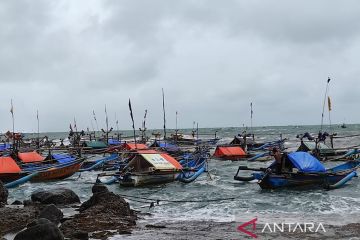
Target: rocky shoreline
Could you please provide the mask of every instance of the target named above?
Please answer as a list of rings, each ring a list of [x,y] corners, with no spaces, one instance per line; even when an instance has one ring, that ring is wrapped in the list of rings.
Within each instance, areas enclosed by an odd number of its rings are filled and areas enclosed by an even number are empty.
[[[32,193],[31,200],[17,201],[7,206],[7,191],[0,181],[0,239],[13,239],[17,240],[38,239],[48,240],[77,239],[155,239],[160,240],[165,239],[195,239],[199,240],[212,239],[251,239],[253,238],[236,230],[238,224],[234,222],[194,221],[163,221],[157,221],[148,216],[142,217],[142,213],[136,213],[123,198],[109,191],[106,186],[97,184],[92,187],[92,195],[87,201],[80,203],[79,197],[71,190],[63,188],[45,191],[39,190]],[[262,232],[263,225],[257,223],[255,231],[250,228],[259,238],[273,239],[359,239],[360,233],[360,223],[351,223],[342,226],[330,225],[325,225],[326,232],[266,232]],[[64,209],[73,209],[72,214],[64,214]]]
[[[135,212],[131,210],[129,204],[121,197],[109,191],[106,186],[95,184],[92,189],[93,194],[90,199],[81,204],[79,198],[72,190],[63,188],[54,190],[46,191],[39,190],[32,193],[31,200],[26,200],[23,202],[16,201],[16,205],[7,205],[7,190],[0,182],[0,238],[16,234],[14,240],[41,239],[45,240],[70,239],[106,239],[111,236],[121,234],[127,234],[131,233],[132,229],[136,224],[137,217]],[[72,208],[78,212],[70,217],[64,217],[61,208]]]

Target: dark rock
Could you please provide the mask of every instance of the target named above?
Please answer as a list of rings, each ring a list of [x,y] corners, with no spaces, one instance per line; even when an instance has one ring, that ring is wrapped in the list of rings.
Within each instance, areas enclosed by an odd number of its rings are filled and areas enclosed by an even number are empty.
[[[7,207],[3,208],[0,208],[0,236],[3,234],[16,231],[19,231],[24,228],[37,217],[38,213],[38,209],[36,207],[32,206],[26,206],[28,207],[20,208],[11,208]]]
[[[89,235],[88,232],[79,230],[79,231],[74,232],[71,236],[71,239],[83,240],[87,240],[89,239]]]
[[[16,200],[10,205],[21,205],[24,203],[20,202],[22,201]]]
[[[80,212],[87,210],[88,208],[92,208],[91,211],[94,212],[104,214],[104,213],[108,213],[112,214],[115,212],[121,216],[129,216],[133,214],[132,210],[130,208],[128,203],[121,197],[107,190],[107,191],[98,192],[94,193],[92,197],[81,205],[79,209]]]
[[[62,218],[63,218],[63,214],[61,210],[57,208],[54,204],[51,204],[42,209],[42,210],[39,215],[39,218],[43,218],[47,219],[56,224],[59,224]]]
[[[120,196],[108,191],[105,186],[96,184],[93,188],[94,193],[92,197],[81,205],[79,209],[80,213],[75,215],[72,219],[64,221],[60,227],[66,237],[72,238],[73,230],[91,233],[92,238],[99,238],[104,239],[118,233],[129,234],[131,233],[131,229],[136,223],[136,215],[133,210],[131,210],[128,203]]]
[[[38,218],[40,219],[36,219],[28,224],[26,227],[29,228],[37,225],[44,224],[50,224],[51,222],[51,221],[45,218]]]
[[[7,204],[8,192],[7,188],[5,186],[1,180],[0,182],[0,207],[4,207]]]
[[[33,204],[34,203],[30,200],[24,200],[23,203],[24,206],[29,206]]]
[[[72,190],[64,188],[58,188],[60,189],[46,190],[39,190],[34,192],[31,196],[31,200],[34,202],[39,202],[43,204],[57,204],[55,205],[67,204],[80,203],[80,199],[79,198]]]
[[[46,219],[40,219],[31,224],[30,223],[28,228],[20,232],[15,236],[14,240],[32,240],[36,239],[47,240],[63,240],[64,238],[63,234],[55,224]]]
[[[92,188],[92,193],[94,194],[100,192],[109,192],[108,188],[104,185],[102,184],[94,184]]]

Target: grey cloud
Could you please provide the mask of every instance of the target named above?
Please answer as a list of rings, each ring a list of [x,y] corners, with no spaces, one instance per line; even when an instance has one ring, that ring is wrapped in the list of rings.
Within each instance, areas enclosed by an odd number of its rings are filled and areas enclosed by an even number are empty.
[[[191,127],[194,120],[202,126],[234,126],[249,125],[249,103],[254,102],[254,121],[255,125],[312,124],[318,123],[327,76],[333,77],[330,92],[334,102],[333,121],[343,121],[343,116],[348,115],[349,108],[355,107],[359,88],[358,56],[360,51],[359,4],[355,1],[340,2],[330,1],[164,1],[15,1],[0,2],[0,82],[3,93],[0,98],[3,103],[0,111],[4,118],[0,119],[2,130],[8,129],[11,124],[9,112],[10,98],[14,99],[16,114],[16,123],[19,129],[29,131],[33,128],[36,109],[40,110],[43,130],[66,130],[75,116],[80,127],[85,128],[91,125],[91,113],[94,109],[103,125],[104,105],[107,104],[110,117],[117,113],[121,129],[131,127],[127,104],[128,98],[132,99],[136,125],[140,124],[145,109],[149,110],[148,124],[150,128],[162,128],[161,88],[165,88],[168,126],[175,127],[175,111],[179,111],[179,127]],[[360,119],[360,115],[353,113],[347,120],[357,123]]]

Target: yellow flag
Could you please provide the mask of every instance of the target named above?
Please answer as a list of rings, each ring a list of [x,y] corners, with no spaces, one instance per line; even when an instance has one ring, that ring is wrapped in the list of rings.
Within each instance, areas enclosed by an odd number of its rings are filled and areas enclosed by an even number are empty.
[[[331,101],[330,97],[328,95],[328,110],[331,111],[332,110]]]

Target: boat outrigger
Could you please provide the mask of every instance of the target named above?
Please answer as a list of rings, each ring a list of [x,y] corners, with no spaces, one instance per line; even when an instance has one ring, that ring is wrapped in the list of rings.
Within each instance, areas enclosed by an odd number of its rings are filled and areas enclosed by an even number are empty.
[[[360,166],[360,159],[350,161],[328,169],[326,169],[320,161],[310,154],[306,152],[293,152],[288,154],[284,157],[280,167],[280,172],[278,163],[275,161],[267,168],[249,168],[245,166],[240,166],[234,178],[235,180],[242,181],[247,181],[258,180],[259,186],[263,189],[274,189],[286,187],[299,187],[303,186],[312,187],[323,187],[327,189],[331,189],[338,188],[342,186],[353,178],[357,176],[357,170]],[[251,170],[255,172],[248,177],[243,177],[238,175],[241,170]]]

